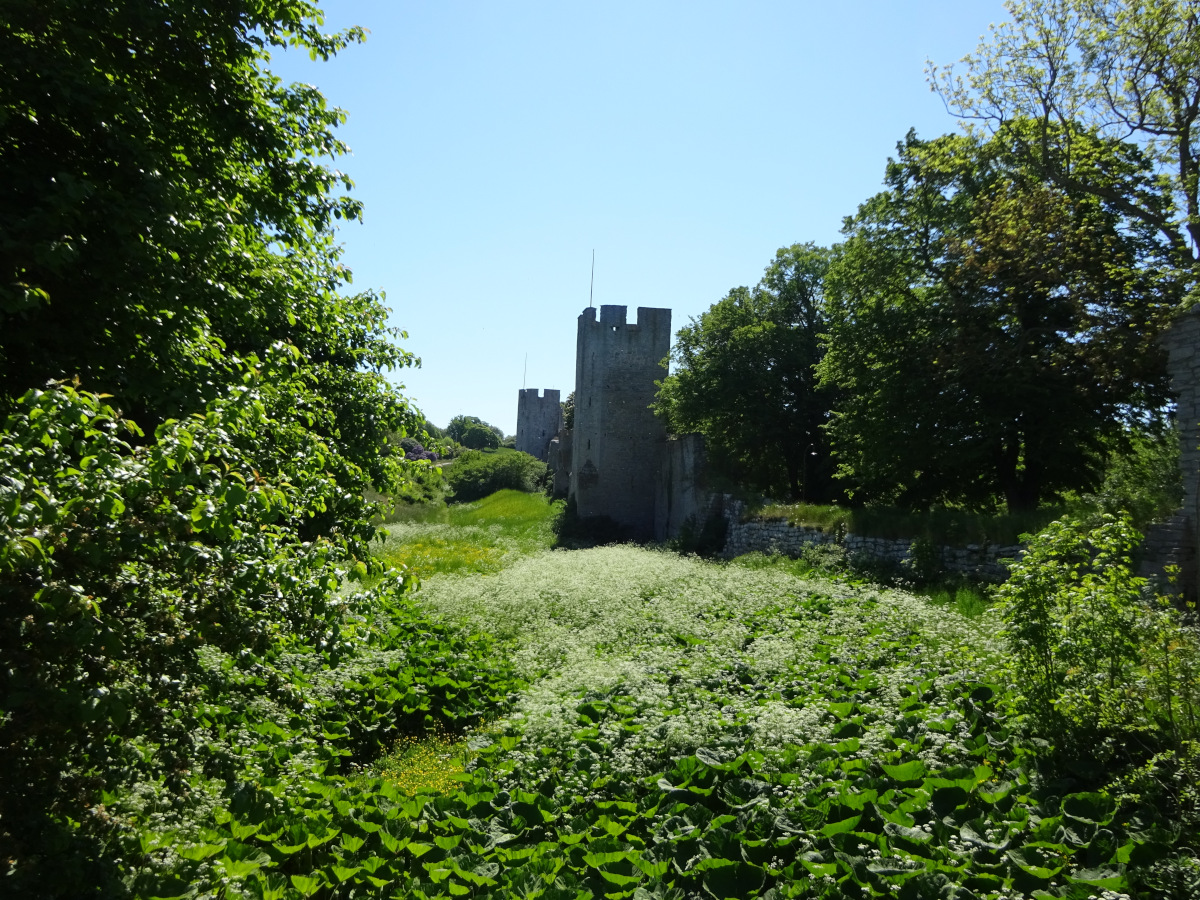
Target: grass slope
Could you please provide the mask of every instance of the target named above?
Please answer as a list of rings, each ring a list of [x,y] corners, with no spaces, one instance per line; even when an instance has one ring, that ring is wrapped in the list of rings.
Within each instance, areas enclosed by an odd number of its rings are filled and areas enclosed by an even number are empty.
[[[376,555],[386,563],[396,567],[405,566],[420,578],[438,574],[459,573],[484,574],[498,572],[508,561],[549,547],[553,541],[552,522],[562,504],[549,503],[543,495],[504,489],[476,503],[417,507],[410,511],[408,520],[383,526],[384,539]]]

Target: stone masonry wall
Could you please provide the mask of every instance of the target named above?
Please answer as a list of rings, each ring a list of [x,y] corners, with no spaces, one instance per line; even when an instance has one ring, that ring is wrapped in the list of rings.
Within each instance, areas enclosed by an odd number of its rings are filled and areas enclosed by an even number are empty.
[[[573,430],[564,428],[550,442],[547,455],[547,463],[553,474],[553,496],[558,497],[567,497],[570,487],[570,471],[573,448]]]
[[[1196,561],[1200,550],[1196,543],[1200,530],[1200,405],[1200,306],[1180,315],[1160,340],[1168,355],[1168,365],[1172,387],[1177,399],[1177,421],[1181,450],[1181,469],[1185,493],[1183,506],[1179,514],[1187,520],[1168,527],[1166,532],[1186,541],[1173,551],[1166,550],[1160,554],[1165,562],[1173,562],[1184,567],[1182,585],[1189,596],[1196,596],[1198,575]]]
[[[690,519],[698,526],[702,525],[712,506],[712,497],[706,489],[704,476],[706,461],[704,437],[699,434],[686,434],[666,441],[663,447],[660,475],[656,485],[654,538],[660,542],[679,535],[685,523]]]
[[[539,390],[535,388],[519,390],[516,441],[516,449],[536,457],[545,463],[548,458],[549,444],[559,430],[562,417],[559,390],[546,389],[543,396],[539,396]]]
[[[585,309],[578,319],[575,402],[570,490],[580,518],[607,516],[627,528],[634,539],[647,540],[654,536],[656,484],[660,469],[660,454],[666,439],[665,427],[648,407],[655,397],[655,381],[664,377],[660,362],[669,352],[671,333],[670,309],[638,308],[636,324],[626,323],[626,306],[601,306],[598,322],[595,308]]]
[[[778,553],[797,558],[808,544],[841,544],[849,555],[900,565],[910,561],[912,539],[891,539],[866,537],[848,534],[843,537],[817,529],[791,525],[786,520],[759,520],[741,521],[744,505],[734,500],[724,504],[728,527],[726,545],[722,555],[728,559],[750,552]],[[972,545],[961,547],[944,546],[940,548],[942,567],[948,571],[969,574],[985,580],[1000,582],[1008,578],[1008,569],[1000,560],[1019,557],[1023,549],[1018,545],[1010,546]]]

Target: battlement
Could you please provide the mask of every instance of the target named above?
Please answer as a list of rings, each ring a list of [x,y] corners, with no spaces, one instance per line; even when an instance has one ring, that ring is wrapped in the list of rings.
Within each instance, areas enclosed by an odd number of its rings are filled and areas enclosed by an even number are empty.
[[[623,305],[601,305],[599,312],[599,320],[597,321],[595,307],[590,307],[582,311],[579,322],[581,329],[590,325],[593,330],[604,332],[614,332],[629,331],[655,333],[664,331],[670,335],[671,309],[638,307],[636,321],[632,323],[627,322],[628,307]]]
[[[543,461],[547,460],[550,441],[559,430],[561,422],[560,390],[554,389],[545,389],[544,394],[537,388],[519,390],[516,444],[516,449],[534,456]]]

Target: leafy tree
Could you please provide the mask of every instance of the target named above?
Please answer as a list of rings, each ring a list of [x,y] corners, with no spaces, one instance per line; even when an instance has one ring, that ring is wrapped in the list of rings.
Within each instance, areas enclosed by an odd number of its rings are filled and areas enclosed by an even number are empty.
[[[810,243],[781,248],[755,289],[737,288],[678,332],[672,357],[676,372],[662,381],[656,407],[676,431],[695,431],[706,435],[713,461],[738,481],[752,487],[811,501],[826,500],[831,492],[828,452],[822,427],[828,416],[830,391],[816,386],[815,366],[821,355],[819,336],[824,327],[822,291],[830,252]]]
[[[459,442],[469,449],[479,450],[486,449],[495,449],[499,447],[501,442],[495,431],[483,424],[469,423],[463,431]]]
[[[504,434],[501,429],[486,422],[476,416],[459,415],[452,418],[445,430],[445,436],[459,443],[464,443],[463,438],[468,429],[472,426],[479,426],[494,433],[497,439],[498,443],[504,439]]]
[[[964,59],[965,75],[930,64],[930,79],[952,110],[968,123],[982,124],[1012,143],[1026,163],[1064,192],[1094,194],[1129,218],[1157,230],[1168,244],[1172,261],[1195,291],[1200,253],[1200,4],[1197,0],[1010,0],[1006,5],[1013,19],[993,28],[990,38]],[[1155,177],[1120,186],[1088,178],[1089,156],[1096,137],[1137,141],[1152,164]]]
[[[575,392],[571,391],[561,405],[563,428],[567,430],[573,429],[574,424],[575,404]]]
[[[38,884],[38,866],[54,868],[64,846],[110,841],[112,822],[96,814],[102,791],[119,789],[137,776],[173,786],[202,769],[192,727],[204,707],[202,645],[252,658],[303,646],[332,658],[344,650],[345,601],[334,593],[340,582],[372,568],[367,543],[374,532],[363,496],[368,481],[387,491],[403,473],[398,455],[382,452],[388,434],[410,429],[414,416],[381,372],[415,360],[393,344],[380,297],[340,293],[349,277],[333,239],[336,220],[358,217],[359,203],[339,192],[350,180],[318,160],[345,150],[332,131],[343,118],[311,86],[285,86],[267,71],[267,49],[295,45],[326,58],[361,34],[322,35],[319,10],[306,0],[125,3],[92,0],[0,1],[0,314],[0,544],[0,757],[0,844],[25,884]]]
[[[1007,140],[948,136],[924,143],[911,133],[887,167],[887,190],[863,204],[845,228],[846,237],[826,281],[829,304],[828,352],[820,365],[823,382],[844,389],[828,429],[841,470],[860,499],[921,507],[940,502],[987,507],[1000,496],[1012,511],[1029,509],[1065,490],[1094,487],[1103,466],[1105,436],[1118,434],[1122,418],[1159,415],[1166,398],[1165,364],[1154,338],[1162,315],[1178,300],[1170,281],[1157,273],[1166,250],[1145,225],[1091,194],[1070,195],[1031,171]],[[1131,146],[1092,140],[1090,179],[1103,182],[1114,171],[1136,170],[1142,156]]]
[[[248,5],[237,0],[106,3],[95,0],[3,0],[0,4],[0,168],[5,172],[0,199],[0,408],[51,379],[80,379],[83,387],[112,394],[115,404],[145,427],[198,410],[244,376],[241,360],[278,345],[292,348],[299,378],[290,380],[294,402],[316,432],[378,483],[390,478],[382,446],[389,431],[407,428],[408,409],[379,373],[415,360],[395,345],[380,299],[371,293],[343,296],[339,291],[349,279],[332,236],[335,222],[360,217],[360,203],[340,191],[351,180],[318,160],[346,150],[332,131],[345,117],[309,85],[285,85],[268,71],[268,50],[295,44],[325,59],[363,35],[360,29],[324,36],[318,7],[304,0]]]

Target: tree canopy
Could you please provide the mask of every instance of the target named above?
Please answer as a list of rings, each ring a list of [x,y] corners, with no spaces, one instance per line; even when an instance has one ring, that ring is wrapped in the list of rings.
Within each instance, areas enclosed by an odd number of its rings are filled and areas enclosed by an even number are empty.
[[[1011,510],[1031,508],[1065,490],[1094,487],[1104,456],[1103,437],[1117,432],[1122,419],[1160,416],[1166,399],[1165,361],[1154,340],[1162,319],[1178,300],[1176,283],[1158,271],[1168,249],[1146,224],[1092,193],[1073,195],[1044,179],[1002,135],[986,142],[960,135],[921,142],[911,132],[887,168],[887,190],[863,204],[845,228],[846,237],[826,278],[829,303],[828,350],[820,365],[822,382],[842,389],[829,429],[840,472],[860,498],[920,507],[942,501],[987,506],[999,495]],[[1089,149],[1091,168],[1079,176],[1102,182],[1113,169],[1133,171],[1142,159],[1136,148],[1079,134],[1071,140]]]
[[[138,778],[175,787],[204,765],[192,736],[202,725],[209,683],[200,652],[268,656],[285,647],[333,656],[349,651],[340,581],[377,569],[366,543],[375,533],[363,490],[397,486],[404,463],[386,447],[389,433],[400,439],[416,417],[382,373],[416,360],[394,344],[380,296],[343,293],[350,278],[334,239],[335,222],[359,216],[359,202],[340,192],[351,181],[322,160],[345,151],[333,130],[344,117],[310,86],[286,85],[268,72],[268,50],[294,46],[325,58],[362,34],[323,35],[319,10],[306,0],[122,3],[87,0],[0,0],[0,311],[0,606],[0,757],[0,831],[14,892],[74,896],[106,891],[88,868],[113,824],[96,815],[101,793]],[[383,580],[377,597],[403,588],[395,578]]]
[[[982,125],[1011,143],[1028,165],[1065,192],[1095,194],[1129,218],[1156,229],[1169,244],[1172,261],[1193,293],[1198,285],[1200,255],[1200,1],[1191,0],[1010,0],[1006,5],[1013,19],[993,28],[990,37],[962,61],[962,68],[930,66],[930,79],[952,110],[969,125]],[[1135,169],[1136,180],[1115,184],[1086,177],[1095,138],[1136,142],[1151,164],[1150,178]]]
[[[705,434],[714,463],[737,481],[764,491],[814,501],[828,500],[831,488],[827,446],[822,427],[828,416],[830,391],[817,387],[815,369],[821,353],[819,335],[823,328],[823,280],[829,257],[828,251],[810,243],[781,248],[755,288],[738,287],[677,333],[672,355],[675,371],[661,382],[656,408],[677,432],[693,431]]]
[[[445,436],[467,447],[464,439],[471,428],[475,427],[492,432],[497,439],[496,446],[504,439],[504,433],[499,427],[491,425],[478,417],[461,414],[451,419],[445,430]]]
[[[318,433],[377,481],[386,479],[379,448],[389,430],[405,427],[407,410],[378,374],[415,361],[394,344],[379,297],[369,293],[342,295],[349,278],[332,232],[336,222],[360,217],[360,202],[342,192],[351,180],[324,162],[346,150],[333,130],[345,117],[309,85],[286,85],[268,71],[269,51],[295,45],[325,59],[363,35],[360,29],[326,36],[317,6],[303,0],[249,5],[231,0],[118,4],[88,0],[4,1],[0,15],[0,167],[6,174],[0,194],[0,403],[11,410],[14,399],[52,379],[79,379],[84,388],[112,394],[114,405],[146,426],[196,411],[243,378],[246,360],[286,346],[294,364],[291,396]]]

